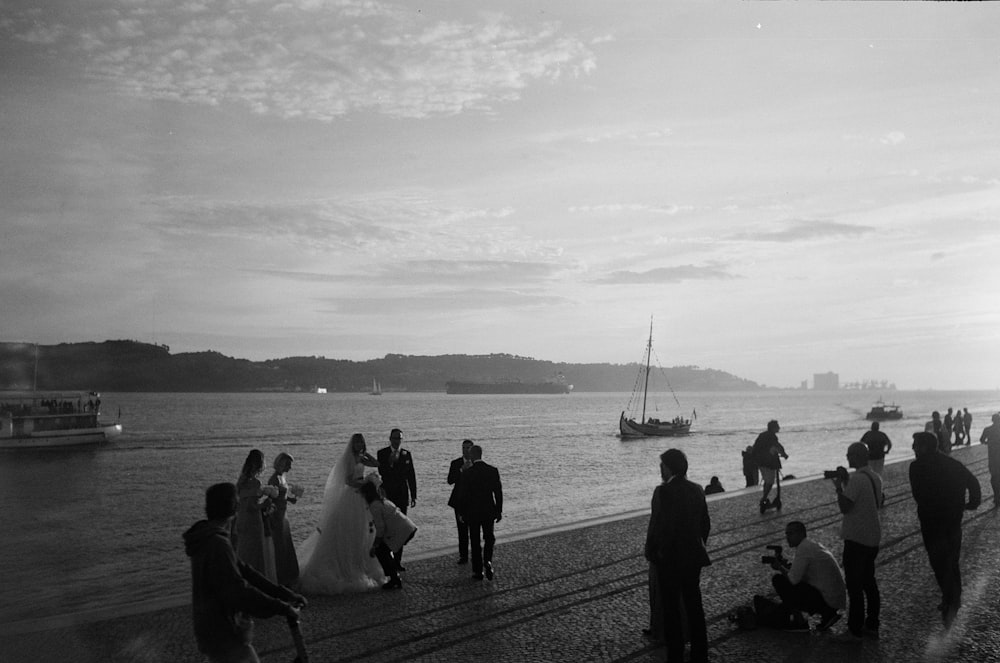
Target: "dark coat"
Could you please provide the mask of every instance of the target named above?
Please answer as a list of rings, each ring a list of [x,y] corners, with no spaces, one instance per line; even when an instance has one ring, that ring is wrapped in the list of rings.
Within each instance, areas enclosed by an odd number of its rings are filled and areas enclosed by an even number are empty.
[[[683,575],[690,571],[707,566],[711,563],[707,551],[706,544],[711,526],[705,495],[701,487],[682,476],[675,476],[672,480],[657,487],[654,492],[645,548],[646,558],[670,574]]]
[[[460,482],[462,477],[465,460],[464,456],[461,456],[451,461],[447,478],[447,483],[453,487],[447,503],[448,506],[454,509],[458,509],[458,499]]]
[[[417,495],[417,487],[414,466],[412,456],[408,450],[400,448],[397,463],[391,463],[392,453],[391,445],[377,451],[378,468],[384,490],[389,499],[401,507],[408,505],[411,499],[415,500]]]
[[[251,616],[264,618],[285,612],[288,606],[278,597],[291,601],[294,595],[286,589],[273,584],[251,567],[238,560],[230,541],[228,529],[202,519],[183,534],[186,552],[191,560],[192,582],[192,602],[194,629],[199,651],[208,654],[223,654],[251,641],[253,625]]]
[[[910,463],[909,478],[922,532],[933,535],[960,526],[965,510],[978,508],[981,501],[981,487],[977,478],[963,463],[939,452],[932,452],[920,456]]]
[[[473,463],[471,467],[463,472],[459,487],[457,500],[459,513],[466,522],[480,522],[497,520],[502,514],[503,499],[501,482],[498,469],[480,460]]]

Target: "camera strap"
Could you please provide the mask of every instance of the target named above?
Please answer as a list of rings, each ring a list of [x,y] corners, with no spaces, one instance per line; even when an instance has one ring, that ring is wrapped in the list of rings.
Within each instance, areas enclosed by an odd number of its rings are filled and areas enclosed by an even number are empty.
[[[869,482],[871,486],[873,493],[875,507],[879,509],[879,498],[873,477],[869,476],[867,472],[863,472],[859,470],[856,474],[861,474],[865,475]]]

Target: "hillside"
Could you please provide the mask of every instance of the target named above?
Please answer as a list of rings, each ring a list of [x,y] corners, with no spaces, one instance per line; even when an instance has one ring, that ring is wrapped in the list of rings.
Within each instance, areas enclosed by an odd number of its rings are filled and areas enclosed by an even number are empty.
[[[294,357],[257,361],[229,357],[213,351],[171,354],[167,347],[126,340],[38,346],[37,389],[68,390],[191,392],[306,391],[322,386],[331,392],[368,391],[374,378],[379,380],[384,391],[443,391],[447,380],[480,381],[518,380],[528,382],[564,379],[578,391],[632,391],[638,368],[637,364],[580,364],[558,363],[506,354],[417,356],[389,354],[382,358],[363,361],[336,360],[323,357]],[[661,380],[657,388],[666,389],[663,376],[676,391],[761,390],[758,384],[721,371],[682,365],[652,372],[651,380]],[[0,389],[29,389],[35,377],[35,345],[0,342]]]

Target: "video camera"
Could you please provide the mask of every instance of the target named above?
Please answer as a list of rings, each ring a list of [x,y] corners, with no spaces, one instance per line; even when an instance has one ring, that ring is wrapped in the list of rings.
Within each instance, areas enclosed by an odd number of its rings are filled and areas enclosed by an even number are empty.
[[[761,557],[761,564],[774,565],[776,564],[787,568],[791,563],[783,557],[782,551],[783,549],[781,545],[769,545],[765,547],[772,552],[772,555],[765,555]]]
[[[835,470],[829,471],[824,471],[823,478],[829,480],[838,479],[842,482],[847,482],[849,478],[848,470],[842,466],[838,466]]]

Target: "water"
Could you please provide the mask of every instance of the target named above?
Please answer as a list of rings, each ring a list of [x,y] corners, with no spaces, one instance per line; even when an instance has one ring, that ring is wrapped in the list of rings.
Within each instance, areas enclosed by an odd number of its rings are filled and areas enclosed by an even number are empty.
[[[336,394],[104,394],[105,412],[121,410],[125,434],[108,445],[86,448],[0,453],[0,497],[6,534],[0,541],[0,577],[4,578],[0,623],[188,594],[189,568],[180,536],[202,514],[204,488],[218,481],[234,481],[249,449],[260,448],[269,464],[280,450],[296,457],[289,479],[306,487],[304,498],[288,509],[294,538],[301,544],[316,522],[327,472],[353,432],[364,432],[371,452],[386,445],[391,427],[404,430],[404,446],[414,453],[418,482],[418,505],[409,513],[420,528],[407,553],[455,551],[455,532],[446,479],[449,462],[460,454],[461,439],[471,438],[484,446],[484,459],[500,468],[505,494],[504,520],[497,527],[499,537],[577,521],[647,508],[652,489],[659,482],[658,454],[675,444],[689,455],[691,479],[704,485],[714,473],[730,491],[743,485],[740,452],[773,417],[782,423],[780,438],[790,456],[784,470],[802,478],[845,463],[846,444],[858,440],[869,425],[863,418],[877,395],[870,392],[767,391],[759,393],[678,393],[683,409],[648,413],[665,419],[697,409],[696,433],[687,438],[620,440],[616,422],[629,394],[577,393],[566,396],[449,396],[441,393]],[[888,460],[910,456],[910,433],[922,429],[932,410],[966,406],[973,414],[975,439],[1000,405],[1000,392],[894,392],[885,395],[901,405],[907,418],[882,424],[895,446]]]

